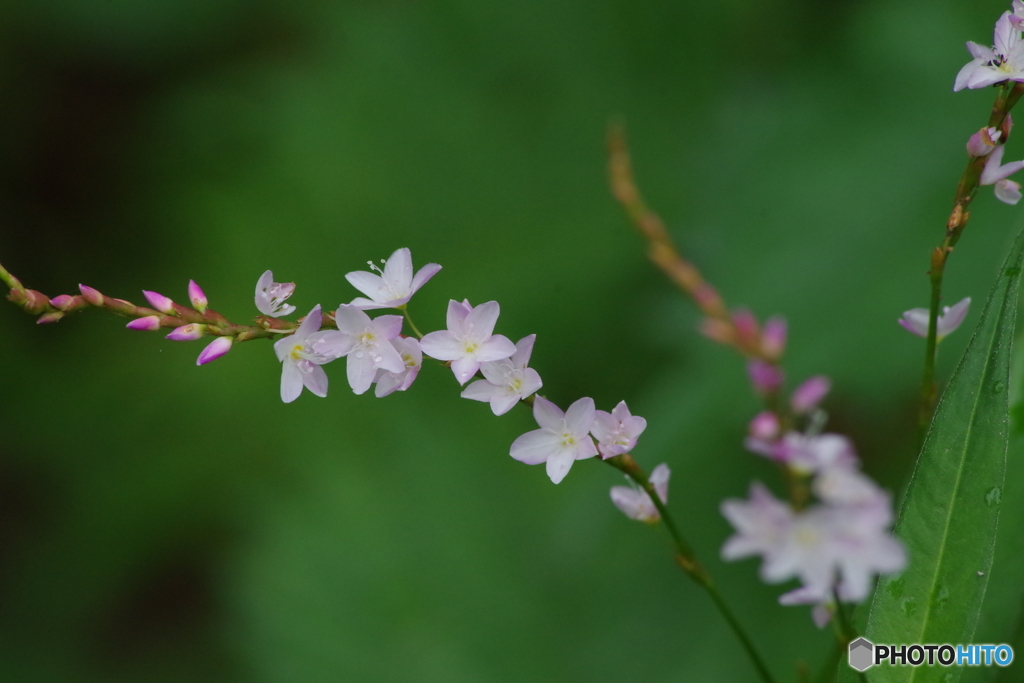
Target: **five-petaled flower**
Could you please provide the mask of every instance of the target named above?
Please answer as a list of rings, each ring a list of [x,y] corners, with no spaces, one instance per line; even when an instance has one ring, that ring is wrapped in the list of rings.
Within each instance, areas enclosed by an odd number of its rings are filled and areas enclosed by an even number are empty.
[[[390,341],[401,333],[403,318],[397,315],[385,315],[372,319],[363,311],[350,305],[342,305],[336,310],[335,319],[338,331],[327,332],[324,341],[337,357],[347,356],[347,375],[350,386],[355,394],[362,394],[371,386],[379,369],[394,373],[403,373],[406,369],[406,363]]]
[[[324,340],[331,331],[319,331],[322,321],[321,308],[317,304],[309,313],[295,332],[278,340],[274,344],[275,353],[282,363],[281,398],[286,404],[294,401],[301,393],[304,386],[317,396],[326,397],[328,389],[328,378],[321,365],[334,360],[338,357]]]
[[[598,452],[589,433],[594,420],[595,409],[593,399],[587,397],[577,400],[564,413],[553,403],[538,395],[534,399],[533,412],[540,429],[525,433],[516,439],[511,446],[510,455],[521,462],[532,465],[546,463],[546,471],[553,483],[558,484],[567,474],[575,460],[596,456]]]
[[[265,315],[273,317],[278,317],[291,314],[295,310],[295,306],[283,303],[294,293],[295,283],[276,283],[273,279],[273,274],[271,270],[267,270],[262,274],[257,283],[255,293],[255,303],[259,311]]]
[[[532,351],[536,335],[531,334],[516,343],[516,351],[510,358],[496,361],[482,362],[480,369],[485,379],[473,382],[460,394],[464,398],[489,402],[493,413],[498,416],[506,413],[519,401],[533,394],[542,387],[542,381],[536,370],[527,367]]]
[[[460,302],[451,299],[447,313],[447,329],[429,333],[421,339],[421,348],[423,353],[438,360],[451,361],[451,368],[458,382],[464,385],[480,369],[481,363],[506,359],[516,353],[516,346],[503,335],[492,335],[500,310],[499,304],[494,300],[473,308],[468,301]]]
[[[965,88],[975,89],[985,87],[1008,80],[1017,81],[1024,81],[1024,44],[1021,40],[1020,30],[1015,26],[1010,12],[1004,12],[995,25],[993,41],[995,46],[989,48],[970,41],[965,44],[973,59],[960,70],[955,79],[954,92]]]
[[[348,304],[362,310],[385,308],[403,308],[415,292],[441,269],[440,265],[433,263],[426,264],[414,276],[410,250],[406,248],[399,248],[385,262],[383,271],[370,261],[371,269],[376,270],[379,274],[363,271],[350,272],[345,277],[355,287],[370,298],[358,297]]]
[[[635,446],[639,435],[646,429],[647,423],[643,417],[632,415],[624,401],[620,401],[611,413],[600,410],[595,411],[595,418],[591,433],[598,441],[597,446],[603,459],[630,452]]]

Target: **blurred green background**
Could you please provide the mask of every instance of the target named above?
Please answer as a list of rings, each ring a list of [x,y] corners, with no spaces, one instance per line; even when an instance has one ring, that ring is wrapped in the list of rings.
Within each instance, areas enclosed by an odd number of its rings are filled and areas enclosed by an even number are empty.
[[[831,640],[802,609],[775,605],[786,586],[761,586],[754,560],[724,566],[716,557],[729,529],[717,510],[722,498],[744,496],[752,478],[779,487],[773,469],[741,448],[746,422],[758,407],[735,356],[698,336],[695,310],[651,266],[605,186],[604,130],[613,117],[627,124],[640,183],[682,247],[733,304],[789,317],[791,381],[822,372],[834,377],[830,426],[854,436],[868,471],[897,491],[909,470],[922,344],[894,324],[902,310],[926,304],[928,252],[939,241],[970,134],[985,123],[993,92],[950,92],[968,39],[988,44],[993,22],[1009,3],[986,0],[662,0],[262,2],[175,0],[6,0],[0,10],[0,260],[30,287],[55,295],[84,283],[137,302],[144,287],[184,300],[189,277],[202,284],[214,308],[239,321],[255,316],[252,288],[264,269],[299,285],[293,304],[335,306],[357,295],[343,276],[408,245],[417,265],[435,261],[445,268],[412,302],[420,328],[440,328],[448,298],[501,302],[500,333],[539,336],[532,361],[560,406],[587,394],[608,411],[622,398],[650,423],[635,456],[647,467],[666,461],[673,470],[670,505],[783,681],[795,678],[797,660],[820,664]],[[595,461],[579,462],[561,486],[507,456],[510,441],[536,425],[524,409],[496,419],[485,405],[460,399],[451,374],[429,365],[411,391],[381,400],[348,392],[341,363],[329,366],[333,393],[283,406],[278,397],[280,368],[267,341],[244,344],[211,366],[194,367],[201,346],[123,330],[123,320],[90,311],[45,328],[9,304],[0,310],[0,674],[10,681],[479,682],[752,680],[754,673],[707,600],[675,567],[660,532],[626,520],[607,500],[617,473]],[[946,304],[973,296],[972,327],[1017,219],[984,188],[948,272]],[[942,372],[946,377],[970,335],[964,331],[943,343]],[[1012,140],[1008,159],[1024,154]]]

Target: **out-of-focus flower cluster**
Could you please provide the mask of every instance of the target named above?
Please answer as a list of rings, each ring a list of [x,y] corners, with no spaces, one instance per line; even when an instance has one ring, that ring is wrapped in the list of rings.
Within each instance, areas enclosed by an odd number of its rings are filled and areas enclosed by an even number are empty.
[[[853,444],[843,435],[819,432],[827,418],[818,406],[830,389],[829,380],[821,375],[804,381],[791,395],[785,422],[805,424],[803,431],[785,425],[777,412],[765,411],[752,418],[745,447],[779,464],[791,485],[790,501],[778,500],[761,482],[752,483],[748,500],[725,500],[721,510],[737,532],[722,547],[722,556],[729,561],[755,555],[762,556],[761,579],[774,583],[796,578],[802,585],[780,597],[781,604],[814,604],[813,616],[819,627],[827,623],[836,608],[835,600],[861,602],[869,595],[876,575],[901,571],[907,561],[904,548],[888,531],[894,519],[890,496],[860,471]]]

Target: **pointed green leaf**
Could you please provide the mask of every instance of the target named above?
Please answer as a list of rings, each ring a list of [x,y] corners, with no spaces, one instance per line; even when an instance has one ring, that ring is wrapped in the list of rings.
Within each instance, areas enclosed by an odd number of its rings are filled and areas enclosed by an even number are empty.
[[[972,340],[944,392],[910,482],[895,531],[908,548],[909,564],[901,575],[884,578],[876,589],[865,636],[874,643],[971,643],[989,580],[1003,489],[1008,433],[1008,393],[1009,371],[1024,239],[1024,230],[1017,237],[992,290]],[[871,683],[955,683],[963,669],[936,667],[876,667],[869,670]]]

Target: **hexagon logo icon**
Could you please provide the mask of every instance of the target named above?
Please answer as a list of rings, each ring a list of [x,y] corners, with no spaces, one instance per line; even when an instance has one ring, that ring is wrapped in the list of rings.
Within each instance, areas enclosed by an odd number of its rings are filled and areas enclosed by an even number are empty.
[[[861,637],[849,643],[848,661],[850,666],[859,672],[863,672],[873,665],[873,643],[862,637]]]

